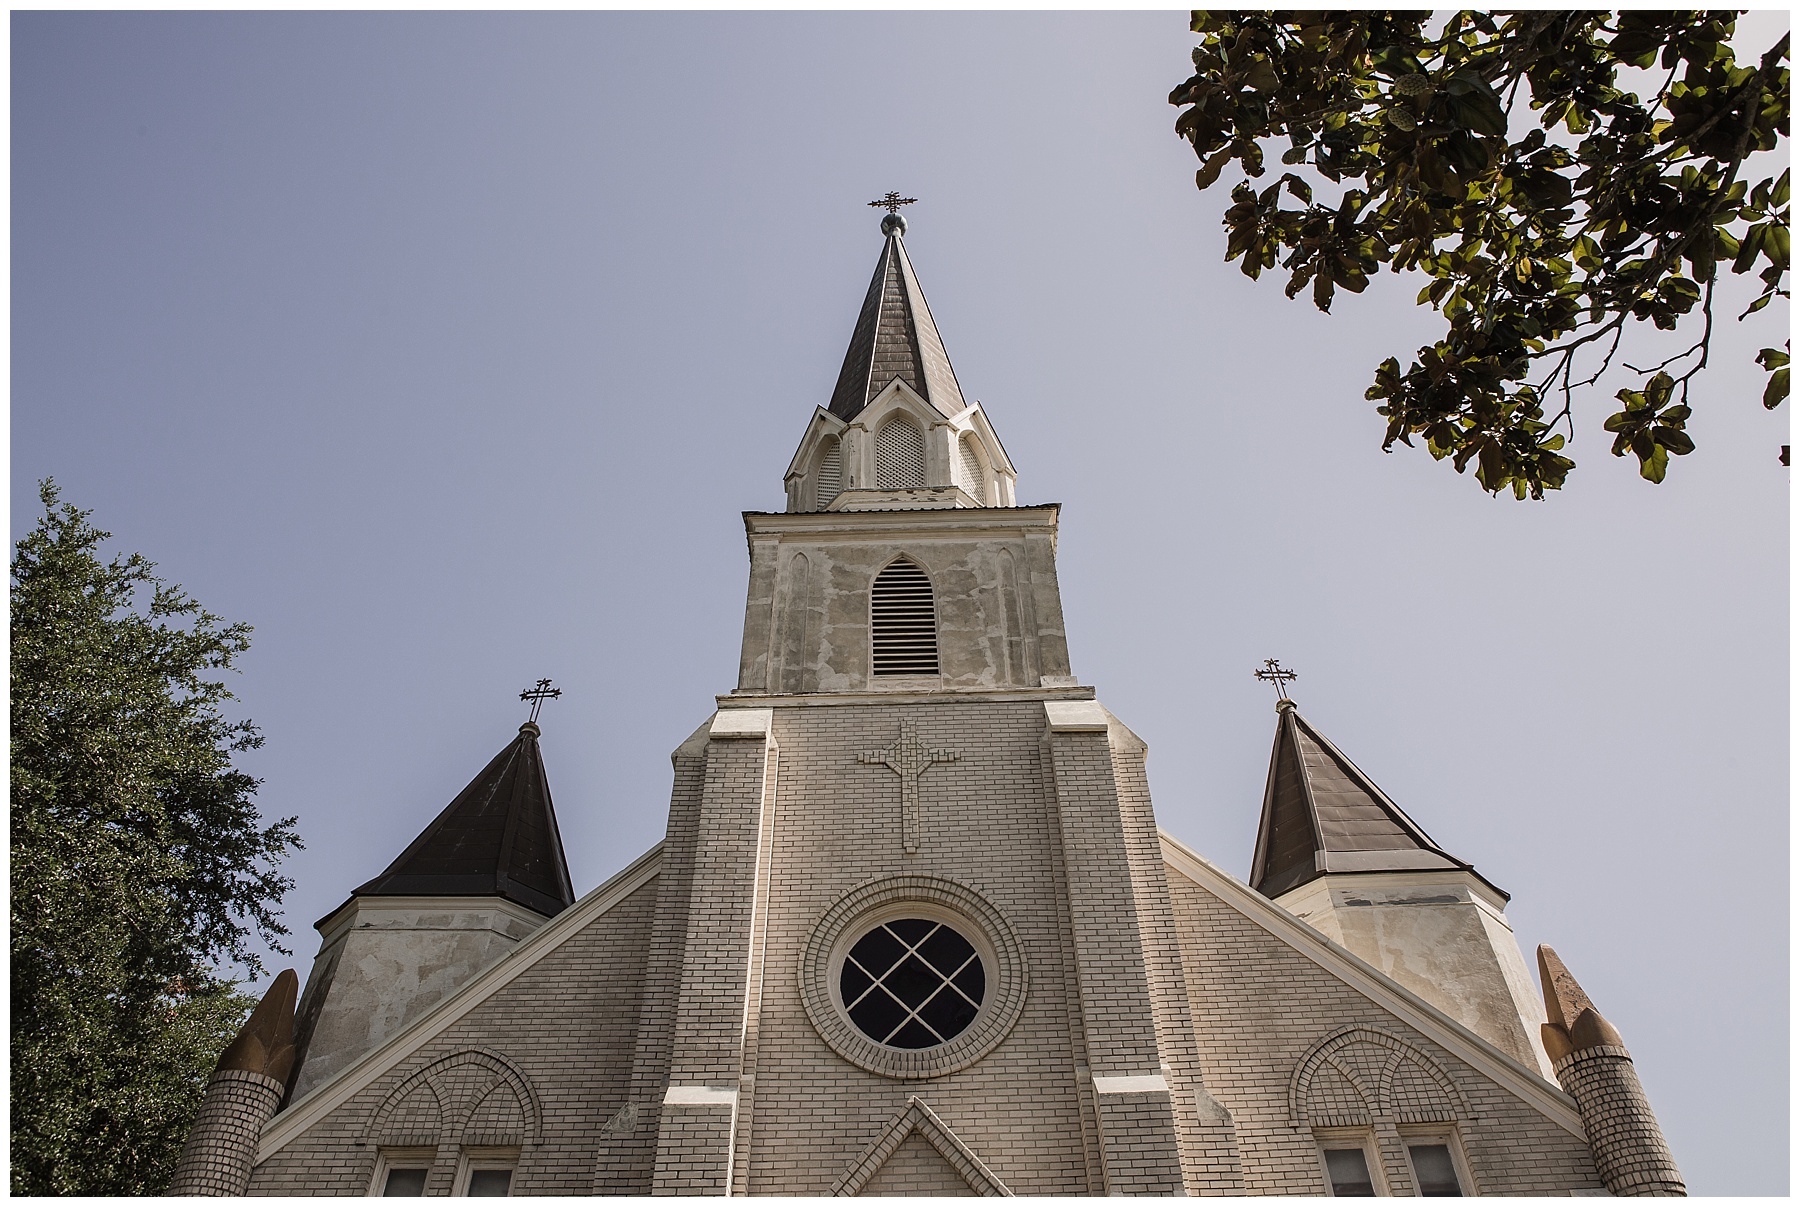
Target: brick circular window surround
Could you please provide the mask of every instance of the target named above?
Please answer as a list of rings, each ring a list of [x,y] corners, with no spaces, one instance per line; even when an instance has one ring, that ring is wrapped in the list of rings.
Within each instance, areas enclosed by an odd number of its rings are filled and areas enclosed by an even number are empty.
[[[853,1065],[898,1079],[924,1079],[953,1072],[978,1061],[1006,1037],[1022,1009],[1028,986],[1019,944],[1004,917],[979,893],[954,881],[925,874],[878,878],[858,886],[832,905],[815,925],[801,962],[799,987],[809,1020],[828,1045]]]

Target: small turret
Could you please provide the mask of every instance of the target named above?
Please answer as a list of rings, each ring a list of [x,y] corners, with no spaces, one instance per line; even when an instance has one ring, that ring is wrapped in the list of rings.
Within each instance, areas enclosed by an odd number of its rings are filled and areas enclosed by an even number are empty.
[[[1552,1070],[1536,1033],[1543,1020],[1523,957],[1504,912],[1510,896],[1436,843],[1360,769],[1305,720],[1284,691],[1277,702],[1278,723],[1249,885],[1548,1079]]]
[[[1601,1016],[1552,948],[1540,944],[1538,958],[1543,997],[1549,1019],[1542,1027],[1543,1041],[1560,1084],[1577,1103],[1598,1171],[1612,1195],[1623,1197],[1685,1197],[1685,1184],[1668,1148],[1619,1032]]]
[[[323,937],[300,1008],[298,1030],[299,1062],[291,1096],[298,1098],[339,1071],[493,963],[573,902],[574,897],[538,742],[541,730],[529,720],[516,736],[381,874],[356,888],[345,904],[315,925]]]
[[[276,1111],[295,1063],[294,1026],[298,980],[292,969],[281,972],[222,1055],[210,1079],[179,1158],[167,1194],[173,1196],[241,1197],[248,1189],[254,1157],[264,1126]]]

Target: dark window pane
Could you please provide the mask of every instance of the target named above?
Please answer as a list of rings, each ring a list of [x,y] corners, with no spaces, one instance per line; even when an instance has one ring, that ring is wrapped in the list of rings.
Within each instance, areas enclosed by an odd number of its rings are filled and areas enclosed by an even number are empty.
[[[909,1022],[887,1041],[890,1046],[907,1049],[918,1049],[934,1046],[942,1041],[916,1020]]]
[[[423,1196],[427,1171],[421,1168],[393,1168],[388,1170],[382,1196]]]
[[[943,978],[915,956],[910,956],[897,967],[888,973],[882,982],[884,986],[909,1007],[916,1007],[929,998],[943,983]]]
[[[878,978],[890,968],[904,954],[905,948],[884,928],[877,928],[857,942],[849,954],[872,975]]]
[[[969,941],[944,924],[922,919],[899,919],[876,928],[854,944],[840,973],[840,995],[853,1021],[867,1036],[891,1046],[912,1049],[935,1046],[964,1031],[977,1015],[985,990],[985,973]],[[902,938],[918,948],[908,955]]]
[[[943,976],[953,976],[974,953],[974,949],[963,937],[947,927],[940,927],[918,950],[918,954],[928,961]]]
[[[1430,1197],[1462,1197],[1463,1193],[1457,1178],[1453,1162],[1447,1145],[1441,1144],[1410,1145],[1408,1149],[1419,1185],[1419,1195]]]
[[[857,1001],[872,982],[869,977],[850,961],[846,961],[840,977],[840,992],[843,1001],[847,1006]]]
[[[468,1196],[508,1196],[512,1173],[511,1169],[478,1169],[471,1172],[467,1192]]]
[[[1325,1157],[1333,1195],[1340,1197],[1373,1197],[1375,1192],[1363,1148],[1326,1149]]]
[[[916,945],[939,924],[919,919],[904,919],[888,923],[887,926],[909,946]]]
[[[888,1036],[906,1017],[907,1012],[884,990],[878,988],[866,996],[859,1004],[849,1009],[850,1017],[865,1034],[879,1042],[885,1042]]]
[[[919,1011],[919,1017],[945,1039],[951,1038],[965,1030],[975,1017],[978,1009],[947,985]]]
[[[985,977],[981,961],[977,959],[970,962],[966,968],[954,978],[952,983],[978,1006],[984,999]]]

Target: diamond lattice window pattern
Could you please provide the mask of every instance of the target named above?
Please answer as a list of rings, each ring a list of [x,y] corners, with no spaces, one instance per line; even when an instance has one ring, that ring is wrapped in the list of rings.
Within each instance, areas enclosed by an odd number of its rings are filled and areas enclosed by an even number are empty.
[[[900,919],[875,928],[857,942],[846,957],[840,977],[840,994],[852,1021],[872,1040],[901,1049],[922,1049],[945,1043],[966,1029],[975,1018],[985,994],[985,972],[977,951],[962,935],[943,923],[922,919]]]
[[[874,676],[935,675],[939,671],[934,599],[930,580],[916,563],[901,557],[877,574],[871,589],[871,624]]]
[[[923,434],[917,426],[905,419],[894,419],[881,428],[876,439],[876,467],[877,487],[881,489],[912,489],[925,487],[925,451]]]

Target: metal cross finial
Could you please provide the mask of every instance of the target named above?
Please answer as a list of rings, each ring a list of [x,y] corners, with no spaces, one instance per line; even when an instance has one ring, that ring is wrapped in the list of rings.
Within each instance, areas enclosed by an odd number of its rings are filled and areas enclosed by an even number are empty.
[[[900,207],[917,202],[917,198],[903,198],[896,192],[889,191],[883,199],[869,202],[868,206],[886,208],[890,214],[897,214]]]
[[[531,709],[528,723],[535,724],[538,720],[542,705],[546,699],[560,697],[562,689],[550,687],[552,680],[545,678],[537,681],[536,687],[520,692],[520,701],[530,701]]]
[[[1298,678],[1296,672],[1281,667],[1277,659],[1264,660],[1264,668],[1252,672],[1255,678],[1271,683],[1277,691],[1279,699],[1288,699],[1285,684]]]

